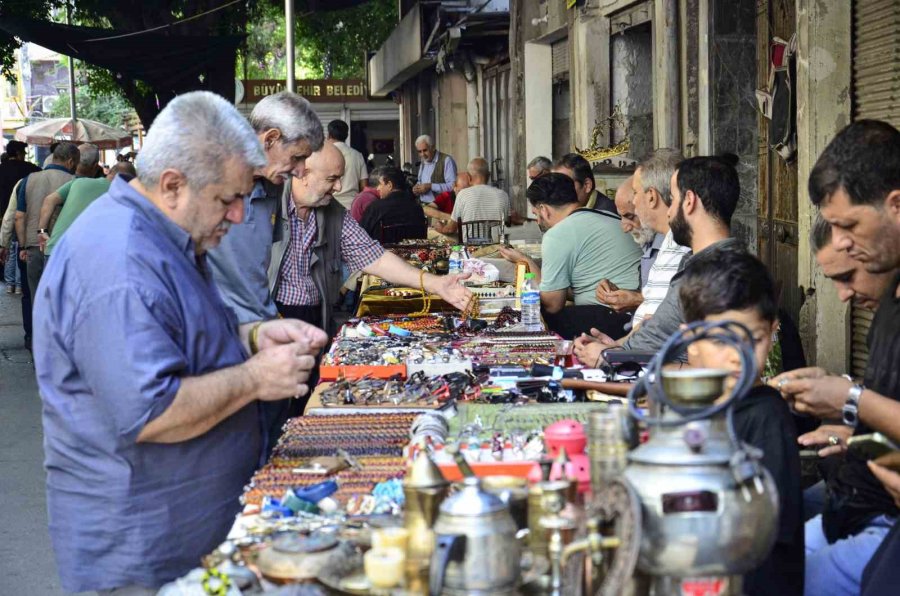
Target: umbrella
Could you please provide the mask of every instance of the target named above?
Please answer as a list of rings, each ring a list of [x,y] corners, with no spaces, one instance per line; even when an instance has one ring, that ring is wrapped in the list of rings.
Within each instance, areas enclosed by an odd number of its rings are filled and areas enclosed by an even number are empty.
[[[41,121],[18,129],[15,134],[15,138],[20,141],[36,145],[49,145],[57,141],[66,140],[78,143],[91,143],[102,149],[118,149],[132,145],[132,137],[130,133],[124,130],[112,127],[92,120],[64,118],[54,118]]]

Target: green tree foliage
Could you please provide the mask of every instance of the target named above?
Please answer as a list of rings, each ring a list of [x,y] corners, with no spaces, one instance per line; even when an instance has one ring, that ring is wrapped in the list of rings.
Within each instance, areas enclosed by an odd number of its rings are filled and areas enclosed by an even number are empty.
[[[97,121],[113,127],[121,127],[126,117],[133,111],[130,103],[119,94],[109,94],[97,95],[93,93],[76,93],[77,118]],[[49,113],[49,117],[70,117],[69,93],[61,93],[51,106]]]
[[[372,0],[364,4],[345,10],[311,13],[298,8],[295,26],[295,67],[298,78],[361,78],[365,76],[365,51],[378,49],[397,24],[397,4],[395,0]],[[239,78],[283,78],[286,74],[284,17],[282,5],[277,3],[261,7],[256,19],[248,27],[246,44],[237,70]]]

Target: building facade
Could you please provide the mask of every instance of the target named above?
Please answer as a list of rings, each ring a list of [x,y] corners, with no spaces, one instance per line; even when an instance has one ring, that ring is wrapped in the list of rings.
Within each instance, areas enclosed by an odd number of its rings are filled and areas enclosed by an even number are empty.
[[[404,159],[413,160],[412,141],[419,133],[433,134],[439,147],[462,162],[479,154],[491,161],[495,184],[507,190],[518,212],[525,212],[526,163],[536,155],[555,157],[577,150],[594,163],[599,186],[612,192],[645,152],[658,147],[679,147],[686,156],[731,153],[738,155],[742,193],[732,232],[768,263],[780,287],[782,312],[799,326],[808,361],[835,371],[861,373],[866,360],[865,337],[872,314],[840,303],[831,284],[821,278],[807,240],[815,214],[804,190],[811,168],[828,141],[853,118],[876,117],[900,126],[900,3],[892,0],[516,0],[484,2],[462,0],[422,4],[400,0],[401,22],[381,49],[370,58],[368,75],[373,94],[395,97],[400,105],[400,135]],[[505,43],[495,43],[505,26]]]

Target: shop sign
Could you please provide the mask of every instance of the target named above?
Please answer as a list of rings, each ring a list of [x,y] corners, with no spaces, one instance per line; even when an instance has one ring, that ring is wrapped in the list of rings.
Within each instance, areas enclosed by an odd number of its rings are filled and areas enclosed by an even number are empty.
[[[297,80],[295,89],[297,93],[313,103],[342,102],[363,102],[368,101],[368,95],[364,79],[328,79],[326,80]],[[256,103],[266,96],[273,95],[285,89],[285,81],[276,79],[270,80],[243,80],[244,92],[243,103]]]

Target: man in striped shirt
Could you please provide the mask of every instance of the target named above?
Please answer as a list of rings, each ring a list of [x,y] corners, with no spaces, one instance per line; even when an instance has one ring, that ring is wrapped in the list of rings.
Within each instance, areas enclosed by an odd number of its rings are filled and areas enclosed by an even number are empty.
[[[640,293],[642,301],[635,311],[631,323],[632,329],[652,316],[667,294],[672,278],[677,272],[683,257],[690,252],[689,248],[678,245],[672,237],[666,213],[671,202],[670,179],[683,157],[676,149],[657,149],[644,158],[631,178],[636,229],[631,232],[635,239],[662,238],[646,280]],[[615,304],[624,290],[604,286],[604,279],[597,288],[598,298],[604,303]]]

